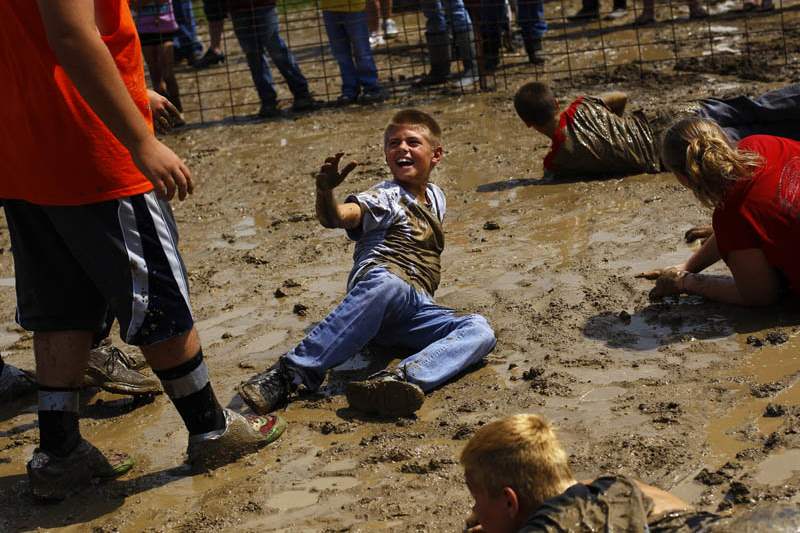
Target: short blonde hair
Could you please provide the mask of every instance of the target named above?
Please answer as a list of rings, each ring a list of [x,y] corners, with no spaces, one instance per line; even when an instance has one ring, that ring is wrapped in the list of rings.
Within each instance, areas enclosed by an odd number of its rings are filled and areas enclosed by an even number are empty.
[[[427,137],[430,143],[435,147],[441,146],[441,128],[435,119],[429,114],[421,110],[408,108],[397,112],[393,116],[384,131],[384,142],[386,142],[387,136],[391,130],[397,127],[402,126],[420,127],[426,129],[428,133]]]
[[[517,493],[521,508],[529,512],[539,507],[544,501],[561,493],[565,483],[573,482],[574,478],[568,463],[567,455],[561,446],[551,425],[542,417],[532,414],[519,414],[489,423],[477,431],[462,451],[460,460],[470,484],[485,490],[492,496],[499,496],[505,487],[510,487]]]
[[[692,117],[679,120],[668,127],[662,138],[661,147],[661,156],[666,169],[686,179],[689,187],[701,203],[709,207],[719,207],[723,202],[726,193],[731,184],[737,180],[750,178],[755,170],[763,164],[760,154],[737,149],[717,123],[697,117]]]

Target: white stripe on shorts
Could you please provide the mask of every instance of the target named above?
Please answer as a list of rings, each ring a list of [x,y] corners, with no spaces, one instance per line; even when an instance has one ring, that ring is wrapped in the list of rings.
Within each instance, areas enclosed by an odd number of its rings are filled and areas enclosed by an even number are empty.
[[[189,301],[188,284],[181,263],[174,237],[167,222],[163,209],[160,203],[156,198],[154,192],[150,192],[144,195],[147,206],[152,218],[162,248],[168,261],[172,273],[186,304],[191,314],[191,306]]]
[[[149,301],[149,274],[146,262],[144,258],[143,248],[134,210],[130,198],[123,198],[118,200],[119,204],[118,211],[118,217],[131,270],[132,288],[132,300],[131,318],[123,340],[127,340],[133,337],[140,329],[144,321]]]

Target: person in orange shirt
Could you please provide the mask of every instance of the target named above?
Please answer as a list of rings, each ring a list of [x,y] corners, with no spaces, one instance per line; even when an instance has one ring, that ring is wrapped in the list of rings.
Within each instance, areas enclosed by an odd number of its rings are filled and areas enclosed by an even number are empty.
[[[8,104],[0,109],[0,194],[10,234],[15,266],[18,323],[33,332],[39,397],[40,443],[26,467],[34,496],[59,500],[97,479],[125,472],[133,465],[129,458],[111,461],[80,436],[78,417],[78,395],[94,332],[100,329],[109,306],[119,323],[122,340],[139,347],[177,409],[189,433],[188,460],[197,469],[212,468],[277,439],[286,425],[276,417],[244,417],[221,407],[214,394],[191,312],[185,268],[176,247],[177,232],[168,201],[177,195],[182,201],[193,189],[191,173],[180,158],[154,137],[138,37],[126,0],[8,0],[0,4],[0,98]]]

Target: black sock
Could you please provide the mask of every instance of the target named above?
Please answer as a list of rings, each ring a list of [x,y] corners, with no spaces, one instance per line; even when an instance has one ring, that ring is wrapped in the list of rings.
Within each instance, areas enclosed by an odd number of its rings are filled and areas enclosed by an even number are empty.
[[[170,369],[154,371],[161,382],[166,393],[170,397],[183,420],[190,435],[195,435],[223,429],[225,425],[225,419],[223,411],[214,394],[208,375],[207,368],[203,360],[202,349],[192,359]]]
[[[39,408],[38,415],[40,438],[40,449],[50,454],[61,457],[69,455],[81,441],[81,435],[79,429],[78,400],[78,389],[49,387],[39,385]]]
[[[0,374],[2,374],[5,364],[1,356],[0,359]]]

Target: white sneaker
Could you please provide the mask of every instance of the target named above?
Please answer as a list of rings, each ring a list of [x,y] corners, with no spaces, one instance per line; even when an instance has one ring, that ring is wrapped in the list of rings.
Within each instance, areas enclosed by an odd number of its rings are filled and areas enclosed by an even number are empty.
[[[393,19],[389,18],[383,21],[383,28],[384,34],[386,38],[392,38],[397,36],[400,32],[398,27],[396,23]]]
[[[370,46],[373,48],[386,44],[385,40],[383,36],[380,32],[371,32],[369,38]]]
[[[470,87],[476,83],[478,83],[480,79],[478,75],[469,70],[463,72],[461,76],[456,78],[456,83],[461,89],[465,89]]]

